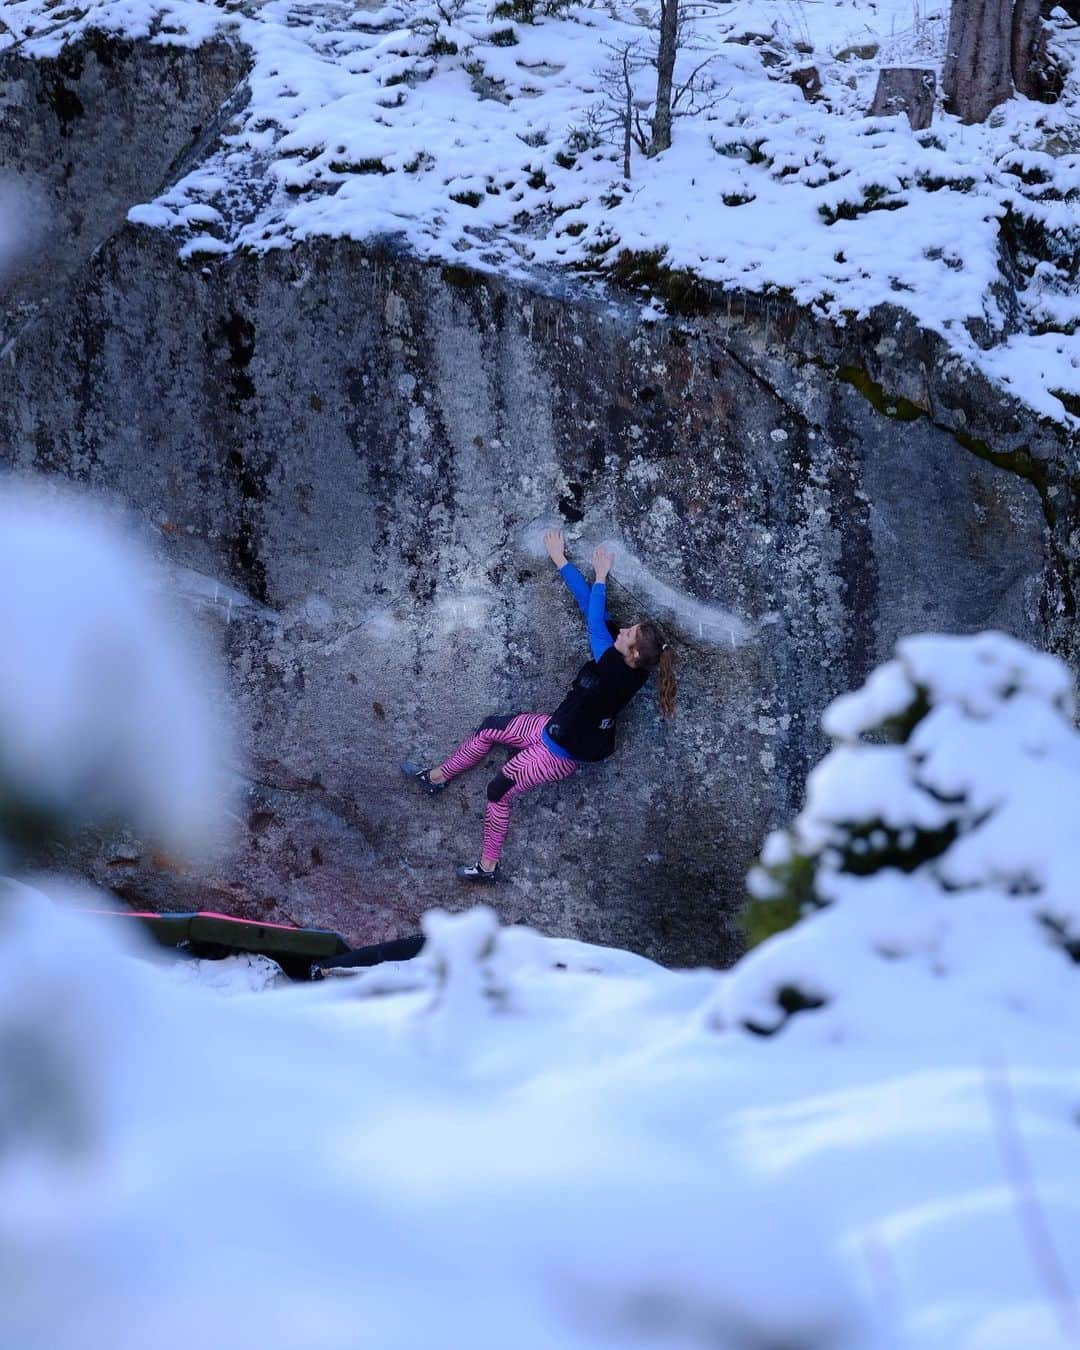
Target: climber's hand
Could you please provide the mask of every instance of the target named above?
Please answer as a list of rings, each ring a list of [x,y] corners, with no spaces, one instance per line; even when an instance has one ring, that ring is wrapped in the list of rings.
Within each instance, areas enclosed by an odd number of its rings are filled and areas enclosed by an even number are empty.
[[[549,556],[554,564],[558,567],[562,567],[566,562],[565,546],[563,532],[557,529],[549,529],[544,533],[543,540]]]
[[[592,559],[592,564],[597,582],[605,582],[613,564],[613,554],[604,545],[598,545],[594,551]]]

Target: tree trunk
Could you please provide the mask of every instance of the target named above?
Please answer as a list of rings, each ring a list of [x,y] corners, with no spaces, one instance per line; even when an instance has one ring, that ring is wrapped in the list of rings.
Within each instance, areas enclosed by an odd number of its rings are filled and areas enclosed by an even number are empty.
[[[628,53],[624,51],[623,58],[624,100],[623,109],[623,173],[624,179],[629,180],[631,176],[631,158],[632,142],[633,92]]]
[[[669,148],[671,144],[673,78],[678,42],[678,0],[661,0],[660,32],[657,59],[657,87],[655,112],[652,124],[652,138],[649,150],[651,156]]]
[[[1012,96],[1012,34],[1013,0],[953,0],[943,78],[943,89],[949,109],[967,124],[983,122],[994,108]]]
[[[993,108],[1016,93],[1045,102],[1053,102],[1061,93],[1063,74],[1047,51],[1046,30],[1041,17],[1042,0],[953,0],[943,82],[948,108],[968,123],[983,122]]]
[[[1040,14],[1042,0],[1016,0],[1012,18],[1011,53],[1011,70],[1016,90],[1029,97],[1037,97],[1039,88],[1038,55],[1042,26]]]
[[[1047,50],[1047,30],[1041,17],[1046,7],[1042,0],[1016,0],[1013,16],[1011,58],[1013,81],[1018,92],[1030,98],[1045,102],[1054,102],[1060,96],[1063,85],[1063,71]]]
[[[887,68],[881,70],[871,110],[870,116],[886,116],[905,112],[914,131],[922,130],[931,126],[936,84],[934,71],[922,68]]]

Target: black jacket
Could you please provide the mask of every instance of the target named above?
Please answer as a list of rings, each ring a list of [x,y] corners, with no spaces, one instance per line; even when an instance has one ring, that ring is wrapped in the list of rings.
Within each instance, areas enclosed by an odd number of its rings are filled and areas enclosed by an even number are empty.
[[[614,752],[617,716],[648,679],[648,669],[630,667],[617,650],[611,646],[598,660],[590,660],[579,671],[568,694],[556,710],[546,728],[549,737],[575,759],[587,762],[601,761]]]

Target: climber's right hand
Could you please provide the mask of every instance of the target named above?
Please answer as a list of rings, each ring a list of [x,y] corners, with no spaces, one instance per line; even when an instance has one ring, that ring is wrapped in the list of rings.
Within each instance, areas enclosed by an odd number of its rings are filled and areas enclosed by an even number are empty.
[[[543,540],[549,556],[554,564],[559,568],[566,564],[565,545],[563,531],[558,529],[549,529],[544,533]]]

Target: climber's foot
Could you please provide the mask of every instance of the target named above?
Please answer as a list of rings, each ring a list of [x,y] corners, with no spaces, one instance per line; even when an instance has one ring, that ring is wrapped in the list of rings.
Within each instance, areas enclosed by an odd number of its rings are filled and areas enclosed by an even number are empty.
[[[485,868],[479,861],[473,864],[459,865],[456,869],[456,874],[460,880],[490,885],[497,881],[499,864],[495,862],[490,869]]]
[[[415,782],[430,795],[436,795],[444,790],[447,785],[446,781],[435,782],[430,777],[430,770],[410,761],[405,761],[401,766],[402,771],[405,776]]]

